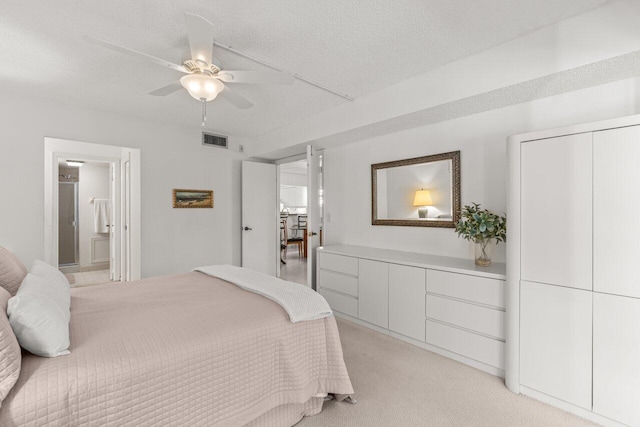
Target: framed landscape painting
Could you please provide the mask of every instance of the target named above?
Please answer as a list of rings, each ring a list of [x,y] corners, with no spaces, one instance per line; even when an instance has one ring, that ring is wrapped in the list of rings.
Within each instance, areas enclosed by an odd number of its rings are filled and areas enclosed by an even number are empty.
[[[212,190],[199,190],[177,189],[173,189],[173,208],[213,208],[214,198]]]

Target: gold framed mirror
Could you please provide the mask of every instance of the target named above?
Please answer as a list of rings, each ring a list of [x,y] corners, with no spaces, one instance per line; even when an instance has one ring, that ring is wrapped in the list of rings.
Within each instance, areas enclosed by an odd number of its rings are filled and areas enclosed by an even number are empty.
[[[371,164],[372,216],[372,225],[386,225],[454,228],[460,217],[461,206],[460,187],[460,151],[446,153],[375,164]]]

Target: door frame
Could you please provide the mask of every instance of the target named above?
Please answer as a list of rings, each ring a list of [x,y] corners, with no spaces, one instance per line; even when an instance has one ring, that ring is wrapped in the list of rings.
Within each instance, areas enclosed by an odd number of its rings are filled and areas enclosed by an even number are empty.
[[[108,162],[113,164],[115,168],[114,178],[115,182],[114,206],[116,214],[114,225],[119,230],[111,243],[115,245],[116,280],[120,280],[123,276],[135,280],[141,277],[141,260],[140,249],[141,245],[140,186],[140,150],[131,148],[44,137],[44,260],[48,263],[57,267],[58,263],[58,186],[59,160],[65,158],[76,158],[80,160]],[[124,242],[124,216],[120,213],[123,206],[123,182],[121,174],[121,163],[125,155],[129,155],[130,167],[130,180],[129,184],[131,201],[130,206],[130,224],[128,224],[130,233],[131,260],[130,271],[122,274],[122,260],[121,256]]]
[[[280,165],[308,159],[307,147],[305,145],[305,151],[298,154],[275,160],[274,162],[277,168],[277,191],[276,208],[278,212],[280,211],[279,207],[280,197]],[[319,224],[322,230],[324,230],[324,202],[320,207],[322,221]],[[313,150],[319,154],[323,155],[323,163],[322,167],[324,171],[324,163],[326,159],[324,155],[324,149],[317,149],[313,148]],[[314,266],[312,265],[312,271],[307,270],[307,277],[316,276],[316,272]],[[278,257],[277,268],[277,277],[281,277],[281,265],[280,260]],[[307,210],[309,207],[309,202],[310,192],[308,181],[307,183]],[[312,284],[316,281],[312,280],[308,283],[308,287],[312,287]],[[307,162],[307,177],[309,177],[309,165]],[[324,192],[324,182],[321,183],[321,187]],[[280,230],[277,229],[278,236],[280,236]],[[326,240],[326,235],[322,237],[325,242]],[[324,172],[322,175],[324,181]],[[311,256],[310,252],[307,256]],[[278,238],[278,244],[280,243]]]

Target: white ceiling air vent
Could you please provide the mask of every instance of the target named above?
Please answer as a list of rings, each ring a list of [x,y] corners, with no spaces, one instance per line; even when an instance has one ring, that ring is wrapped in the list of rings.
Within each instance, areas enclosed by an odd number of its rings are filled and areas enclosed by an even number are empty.
[[[228,136],[219,135],[203,132],[202,135],[202,144],[206,146],[211,146],[228,149]]]

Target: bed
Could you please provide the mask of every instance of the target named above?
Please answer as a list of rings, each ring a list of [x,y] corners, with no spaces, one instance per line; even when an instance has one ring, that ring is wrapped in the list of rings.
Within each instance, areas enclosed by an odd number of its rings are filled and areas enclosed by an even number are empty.
[[[71,289],[70,354],[53,358],[37,357],[23,350],[20,376],[3,402],[0,411],[0,426],[153,426],[221,426],[262,425],[291,426],[303,417],[320,413],[326,394],[343,398],[354,393],[344,362],[336,323],[334,316],[292,323],[286,311],[276,302],[220,279],[197,272],[190,273],[146,279],[127,283],[107,284]]]

